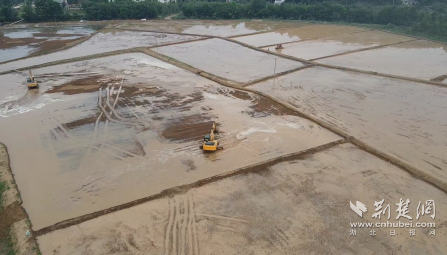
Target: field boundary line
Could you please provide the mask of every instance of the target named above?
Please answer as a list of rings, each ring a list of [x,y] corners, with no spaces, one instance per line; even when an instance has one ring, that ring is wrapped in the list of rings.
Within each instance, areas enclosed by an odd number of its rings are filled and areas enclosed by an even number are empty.
[[[436,82],[428,80],[424,80],[420,79],[388,74],[380,73],[372,71],[368,71],[339,66],[330,65],[308,60],[303,59],[287,55],[277,53],[272,51],[268,51],[257,47],[240,42],[232,39],[226,38],[220,38],[222,39],[236,43],[249,48],[269,54],[275,55],[284,58],[310,64],[310,65],[326,67],[327,68],[342,70],[349,71],[366,74],[389,78],[409,81],[431,85],[441,86],[443,87],[447,87],[447,84],[439,82]]]
[[[336,54],[330,55],[312,59],[310,59],[310,61],[314,61],[329,58],[334,57],[351,54],[351,53],[355,53],[364,51],[373,50],[381,48],[408,42],[418,41],[418,39],[413,39],[409,40],[401,41],[397,42],[388,44],[386,44],[375,46],[370,47],[354,50],[348,51]]]
[[[176,35],[191,36],[195,36],[213,38],[217,36],[203,35],[191,33],[187,33],[171,32],[164,32],[153,30],[143,30],[132,28],[127,28],[111,27],[110,30],[115,30],[113,29],[120,30],[130,31],[139,32],[145,32],[163,34],[171,34]]]
[[[198,180],[189,184],[180,185],[166,189],[156,194],[139,199],[106,209],[84,215],[63,221],[41,229],[34,231],[34,235],[38,237],[57,230],[67,228],[98,217],[135,206],[143,203],[157,199],[169,197],[179,194],[183,194],[194,188],[197,188],[205,185],[211,183],[241,174],[261,171],[280,162],[300,159],[304,157],[333,147],[345,143],[345,139],[342,138],[337,140],[318,146],[304,150],[287,154],[253,164],[230,171],[210,177]]]
[[[287,44],[303,42],[311,41],[316,40],[327,39],[339,36],[349,35],[354,34],[368,32],[374,30],[372,29],[366,29],[364,30],[347,33],[340,34],[326,37],[315,38],[307,39],[300,40],[296,41],[281,43],[282,44]],[[258,48],[259,48],[269,47],[274,46],[278,44],[270,44],[272,45],[259,46]],[[305,27],[307,26],[302,26]],[[299,26],[298,28],[300,28]],[[272,32],[274,32],[273,30]]]
[[[150,50],[143,51],[163,61],[166,61],[179,67],[187,70],[214,81],[220,84],[231,88],[253,93],[262,96],[275,102],[298,114],[298,116],[303,117],[316,123],[323,127],[344,138],[361,149],[392,164],[409,173],[413,176],[426,182],[438,188],[445,193],[447,193],[447,182],[441,180],[434,177],[420,169],[416,168],[392,155],[388,153],[383,152],[376,148],[352,136],[345,131],[337,127],[319,119],[308,113],[302,111],[267,94],[247,87],[241,86],[241,84],[230,81],[199,70],[172,58],[170,58]],[[447,84],[443,85],[447,87]]]
[[[289,70],[272,75],[264,77],[254,80],[247,82],[241,85],[241,87],[245,87],[261,82],[274,78],[275,78],[291,73],[301,70],[311,67],[315,66],[316,65],[312,65],[304,64],[303,66]]]
[[[224,38],[229,38],[233,39],[233,38],[249,36],[261,34],[273,32],[278,32],[283,30],[294,29],[304,27],[312,26],[315,24],[308,24],[298,27],[290,27],[278,29],[271,30],[265,31],[259,31],[251,33],[238,35],[227,36]]]
[[[54,50],[52,50],[35,54],[32,54],[28,56],[3,62],[0,62],[0,65],[6,64],[12,62],[20,60],[22,60],[35,57],[43,56],[48,54],[57,52],[69,49],[78,45],[84,42],[93,37],[106,28],[103,28],[99,30],[86,37],[80,39],[75,43],[71,45],[65,46],[61,48]]]
[[[31,233],[32,226],[27,213],[23,206],[19,190],[11,170],[9,153],[6,146],[0,142],[0,180],[7,184],[7,190],[3,192],[3,196],[0,198],[3,202],[3,210],[8,210],[8,208],[18,208],[25,217],[11,224],[10,229],[8,234],[12,241],[13,245],[14,254],[21,255],[36,255],[41,254],[34,235],[26,236],[25,234],[28,229]]]

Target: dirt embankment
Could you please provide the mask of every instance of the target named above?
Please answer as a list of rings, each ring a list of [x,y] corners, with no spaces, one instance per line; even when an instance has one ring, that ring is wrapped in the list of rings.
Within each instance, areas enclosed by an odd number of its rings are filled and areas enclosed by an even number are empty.
[[[29,224],[28,215],[21,205],[21,199],[11,171],[9,157],[6,146],[0,142],[0,182],[6,183],[6,189],[0,198],[1,203],[0,212],[0,239],[8,238],[8,234],[13,244],[14,254],[20,255],[24,254],[29,255],[40,254],[38,247],[33,235],[28,237],[25,235],[27,230],[32,230]]]

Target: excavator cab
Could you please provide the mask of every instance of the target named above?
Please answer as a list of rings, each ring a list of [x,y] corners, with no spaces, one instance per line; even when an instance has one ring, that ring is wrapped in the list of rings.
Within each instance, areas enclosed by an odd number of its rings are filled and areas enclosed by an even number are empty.
[[[37,82],[32,75],[31,70],[29,70],[29,77],[27,79],[28,88],[36,88],[38,87],[38,83]]]
[[[219,146],[219,141],[215,140],[214,137],[214,132],[217,132],[216,126],[214,122],[210,134],[205,135],[204,138],[203,144],[200,147],[200,149],[202,149],[205,151],[214,151],[219,150],[224,148],[221,146]]]

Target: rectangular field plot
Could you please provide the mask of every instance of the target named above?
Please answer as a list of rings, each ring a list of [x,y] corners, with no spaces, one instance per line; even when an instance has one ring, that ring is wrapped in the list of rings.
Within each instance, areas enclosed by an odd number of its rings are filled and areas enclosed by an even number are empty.
[[[419,40],[390,46],[373,50],[359,52],[323,59],[316,61],[321,63],[351,68],[388,74],[428,80],[435,78],[441,75],[445,74],[447,65],[447,45],[435,43],[427,41]]]
[[[72,58],[85,56],[102,53],[113,51],[145,46],[154,46],[158,44],[186,41],[201,38],[199,37],[157,33],[145,32],[126,31],[120,30],[107,29],[102,31],[86,41],[75,46],[69,49],[40,56],[11,62],[6,64],[0,65],[0,72],[12,70],[29,66],[42,64],[55,61]]]
[[[389,204],[390,222],[396,224],[400,221],[405,223],[411,221],[401,217],[397,220],[396,204],[402,197],[410,199],[408,216],[412,217],[413,222],[434,222],[438,226],[443,224],[442,212],[447,211],[447,197],[445,193],[413,177],[404,171],[349,144],[343,144],[302,158],[281,162],[269,167],[261,167],[257,171],[210,183],[181,194],[152,201],[116,212],[38,237],[38,243],[43,254],[75,255],[81,251],[85,254],[112,254],[118,250],[126,250],[130,254],[224,254],[229,255],[252,254],[262,255],[307,254],[412,254],[416,249],[418,254],[447,254],[446,228],[436,228],[436,236],[428,236],[429,228],[416,228],[416,238],[410,240],[409,228],[395,228],[396,236],[390,237],[390,228],[375,228],[375,236],[371,237],[369,228],[355,228],[356,236],[350,236],[350,222],[364,222],[349,206],[350,201],[359,201],[365,204],[368,210],[363,215],[363,220],[374,224],[387,222],[387,213],[379,219],[372,218],[375,202],[384,199],[383,209]],[[425,203],[428,197],[436,202],[436,220],[425,214],[416,220],[418,201]]]
[[[268,31],[276,29],[281,29],[291,27],[296,27],[301,25],[300,23],[296,23],[265,21],[244,21],[244,22],[228,20],[153,20],[147,21],[124,21],[117,25],[117,27],[121,28],[145,30],[165,32],[169,32],[184,33],[226,37],[254,33],[262,31]]]
[[[431,176],[447,183],[447,119],[445,115],[447,108],[447,88],[393,79],[383,78],[318,67],[312,67],[251,86],[250,88],[263,92],[276,98],[331,125],[344,130],[349,134],[384,152],[391,154]]]
[[[160,53],[212,74],[231,80],[242,82],[247,82],[269,76],[274,75],[276,65],[276,73],[288,71],[305,65],[300,62],[282,58],[245,47],[238,44],[219,39],[210,39],[201,41],[194,42],[156,48],[156,51]]]
[[[27,73],[17,73],[0,76],[8,81],[2,88],[7,94],[1,98],[0,139],[9,149],[12,170],[21,193],[24,206],[35,230],[75,217],[101,210],[155,194],[170,188],[190,183],[274,158],[339,140],[340,137],[297,115],[293,112],[264,98],[251,94],[226,88],[192,73],[139,53],[135,53],[55,66],[33,70],[40,86],[39,90],[28,90],[25,81]],[[203,136],[209,134],[214,121],[218,126],[217,138],[225,149],[212,153],[204,153],[199,147],[203,140]]]
[[[275,50],[275,46],[263,48],[268,50],[278,52],[278,53],[309,60],[325,57],[350,51],[362,49],[377,46],[391,44],[406,41],[413,40],[412,38],[401,36],[379,31],[366,31],[358,33],[341,35],[327,38],[293,43],[283,45],[284,49]]]
[[[7,61],[27,56],[31,54],[35,54],[58,49],[76,42],[76,41],[93,33],[102,27],[97,25],[73,26],[68,25],[66,26],[60,26],[52,28],[43,27],[35,28],[31,27],[23,29],[15,28],[17,29],[7,29],[3,30],[2,40],[0,42],[0,62]]]
[[[292,42],[301,40],[301,38],[295,34],[296,28],[291,29],[286,29],[278,31],[271,32],[252,35],[242,36],[233,38],[233,39],[253,46],[258,47],[282,43]]]

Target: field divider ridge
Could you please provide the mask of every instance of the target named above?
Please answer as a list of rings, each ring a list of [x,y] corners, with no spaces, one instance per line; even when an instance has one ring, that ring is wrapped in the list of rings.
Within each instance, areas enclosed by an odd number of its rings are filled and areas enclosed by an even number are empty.
[[[345,139],[340,139],[315,147],[266,160],[230,171],[210,177],[199,180],[189,184],[186,184],[166,189],[156,194],[139,199],[133,201],[109,208],[63,221],[41,229],[34,231],[34,235],[37,237],[60,229],[64,229],[81,223],[104,215],[132,207],[144,203],[154,200],[173,196],[179,194],[183,194],[192,189],[211,183],[241,174],[257,172],[283,161],[287,161],[300,159],[308,155],[316,153],[333,147],[345,143]]]

